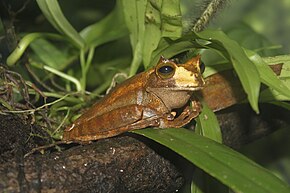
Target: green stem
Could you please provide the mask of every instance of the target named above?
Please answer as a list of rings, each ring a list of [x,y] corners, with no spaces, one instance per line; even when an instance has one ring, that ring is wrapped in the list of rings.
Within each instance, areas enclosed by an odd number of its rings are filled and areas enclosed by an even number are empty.
[[[91,64],[94,54],[94,50],[95,51],[94,47],[90,47],[88,51],[87,59],[86,57],[85,59],[86,51],[85,49],[81,49],[80,54],[80,59],[82,74],[81,80],[80,83],[81,81],[82,92],[85,92],[86,86],[87,73]]]
[[[37,33],[32,33],[28,34],[22,38],[15,49],[9,56],[6,61],[8,66],[11,66],[15,64],[20,58],[23,54],[24,52],[31,43],[32,42],[37,39],[46,37],[47,38],[63,40],[64,39],[63,36],[57,34],[47,33],[39,33],[35,32]]]
[[[70,96],[68,96],[63,99],[63,100],[74,103],[79,104],[77,103],[83,102],[78,98]],[[56,93],[48,92],[43,92],[43,94],[47,97],[49,97],[62,98],[64,95]]]
[[[83,49],[81,49],[80,52],[80,57],[81,71],[82,75],[80,80],[81,88],[82,86],[82,91],[83,93],[85,89],[86,79],[86,75],[85,70],[86,66],[85,55],[86,51]]]
[[[82,91],[82,87],[80,82],[75,78],[66,74],[55,69],[48,66],[43,66],[44,69],[50,72],[63,78],[72,82],[76,85],[76,88],[77,92],[81,92]]]
[[[142,46],[143,46],[141,42],[138,42],[135,49],[132,63],[131,64],[129,75],[129,77],[130,77],[136,74],[137,71],[142,61],[142,55],[141,57],[142,53],[141,54],[142,50]]]

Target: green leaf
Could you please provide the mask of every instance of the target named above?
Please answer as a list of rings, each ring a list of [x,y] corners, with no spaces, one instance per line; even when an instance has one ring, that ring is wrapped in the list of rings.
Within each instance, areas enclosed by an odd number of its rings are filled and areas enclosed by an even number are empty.
[[[162,38],[159,43],[158,48],[155,50],[154,51],[152,55],[152,60],[150,64],[150,66],[155,66],[158,61],[161,55],[167,58],[170,58],[180,53],[185,51],[194,49],[199,48],[204,48],[204,47],[191,40],[193,40],[193,36],[191,35],[185,35],[180,38],[173,40],[169,38]]]
[[[210,176],[200,169],[198,168],[197,167],[194,171],[192,180],[191,185],[191,193],[222,193],[229,192],[229,188],[222,184],[211,176]]]
[[[151,2],[147,4],[145,16],[145,28],[144,41],[143,54],[142,52],[143,57],[143,61],[145,68],[148,68],[151,61],[152,56],[152,52],[156,49],[162,36],[162,33],[160,28],[161,24],[161,17],[160,13],[161,5],[162,1],[156,1],[153,5],[152,0]]]
[[[37,2],[40,8],[45,16],[52,25],[61,33],[65,35],[79,48],[83,48],[85,47],[85,43],[83,39],[79,34],[71,25],[64,16],[60,7],[57,0],[37,0]]]
[[[30,45],[35,54],[40,58],[42,62],[49,66],[58,70],[61,70],[65,68],[71,61],[73,56],[72,56],[65,52],[64,52],[63,48],[61,51],[60,49],[56,47],[48,41],[44,39],[38,39],[33,42]]]
[[[147,2],[147,0],[121,0],[121,3],[124,17],[126,24],[127,27],[130,33],[131,47],[132,45],[133,54],[133,58],[129,75],[131,76],[135,74],[137,71],[142,61],[142,52],[144,40],[145,22],[145,13]]]
[[[288,110],[290,110],[290,104],[287,102],[273,101],[274,102],[270,102],[270,103],[284,108]]]
[[[273,64],[278,64],[282,63],[283,65],[283,67],[281,73],[279,77],[289,77],[290,75],[290,55],[277,55],[279,56],[271,57],[266,57],[262,59],[266,62],[266,63],[270,65]]]
[[[133,51],[135,50],[138,42],[142,41],[143,36],[145,29],[144,22],[145,24],[145,12],[146,8],[147,0],[121,0],[121,3],[124,17],[126,24],[127,27],[130,33],[131,46],[132,46]]]
[[[196,38],[208,41],[205,46],[216,50],[226,57],[232,63],[235,70],[248,97],[249,102],[254,110],[258,113],[258,101],[260,86],[260,79],[258,71],[252,61],[248,58],[243,49],[239,45],[236,41],[232,40],[225,34],[219,30],[206,30],[199,33],[195,33]]]
[[[203,171],[199,169],[196,169],[194,172],[194,173],[190,189],[191,189],[191,193],[204,193],[203,188],[204,190],[205,184],[205,175]]]
[[[162,1],[161,14],[162,23],[161,27],[162,33],[162,37],[166,37],[177,38],[181,37],[182,33],[182,16],[180,6],[180,0],[164,0]]]
[[[175,39],[180,37],[182,33],[182,21],[180,7],[180,0],[171,0],[167,1],[161,0],[122,0],[122,2],[126,24],[129,30],[130,34],[131,45],[133,49],[133,60],[131,66],[130,75],[135,74],[142,61],[145,68],[149,67],[153,58],[152,55],[153,51],[156,50],[162,37],[169,37]]]
[[[266,76],[268,77],[268,81],[270,81],[270,84],[275,84],[272,86],[269,85],[269,88],[266,89],[261,92],[259,101],[264,102],[271,102],[276,100],[281,101],[290,101],[289,95],[290,83],[290,70],[289,72],[290,66],[290,55],[282,55],[278,56],[265,58],[261,59],[269,65],[274,64],[283,64],[281,71],[281,73],[278,77],[278,81],[277,82],[277,77],[274,78],[270,76]],[[278,87],[282,87],[281,86],[286,87],[288,88],[283,88],[281,92],[278,88],[274,88],[278,86]],[[279,104],[284,107],[285,102],[281,105],[281,102],[277,102],[276,104],[279,103]]]
[[[263,83],[279,92],[280,93],[290,98],[290,90],[278,77],[263,59],[256,53],[250,50],[246,50],[246,52],[248,56],[256,66],[259,72],[260,78],[262,82]]]
[[[103,44],[120,38],[123,37],[128,34],[128,30],[125,25],[124,17],[121,11],[120,3],[119,2],[121,1],[117,1],[117,3],[113,11],[108,15],[100,21],[94,24],[88,26],[81,31],[80,34],[86,42],[89,47],[94,46],[92,47],[96,47]]]
[[[195,130],[203,136],[207,137],[211,139],[220,143],[222,143],[222,136],[221,131],[218,120],[212,110],[204,103],[202,103],[203,107],[201,114],[196,118],[197,124]]]
[[[156,141],[161,144],[171,149],[187,159],[194,164],[235,191],[242,193],[258,193],[256,192],[271,193],[275,192],[284,193],[289,193],[290,189],[288,185],[277,177],[264,168],[260,166],[243,155],[225,146],[207,138],[194,133],[194,132],[181,128],[176,129],[172,128],[167,129],[147,129],[132,131],[145,136]]]
[[[290,101],[289,93],[286,95],[275,89],[271,88],[268,88],[260,92],[260,97],[259,101],[262,102],[282,101]],[[280,81],[283,83],[281,84],[287,85],[288,88],[286,89],[289,90],[290,88],[290,75],[289,77],[285,78],[287,77],[280,78]]]
[[[65,40],[63,37],[57,34],[47,33],[30,33],[26,35],[20,40],[20,41],[17,46],[9,56],[6,61],[9,66],[11,66],[15,64],[20,58],[23,54],[29,45],[34,41],[40,38],[47,38],[59,40]]]
[[[182,22],[180,6],[180,0],[154,1],[151,0],[147,5],[146,12],[145,32],[144,37],[143,58],[143,62],[146,69],[150,67],[152,63],[152,60],[154,60],[154,65],[157,61],[155,59],[159,60],[161,54],[165,56],[167,53],[158,53],[158,56],[154,55],[154,51],[159,48],[159,42],[165,37],[175,39],[181,37],[182,33]],[[172,54],[175,55],[176,53]]]
[[[187,40],[183,41],[184,40],[180,39],[174,41],[167,38],[165,39],[166,38],[162,39],[160,43],[164,45],[160,46],[162,45],[159,45],[158,49],[154,51],[152,55],[153,57],[149,66],[149,67],[152,66],[156,65],[161,55],[165,57],[166,58],[170,58],[182,52],[192,49],[194,46],[195,45],[191,42]]]

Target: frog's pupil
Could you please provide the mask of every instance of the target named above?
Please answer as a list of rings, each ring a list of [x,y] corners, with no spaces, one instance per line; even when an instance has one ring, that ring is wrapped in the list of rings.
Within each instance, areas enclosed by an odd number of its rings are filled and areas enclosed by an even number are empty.
[[[162,66],[161,69],[160,67],[158,71],[163,74],[167,74],[172,72],[173,71],[173,67],[169,66]]]
[[[200,66],[200,71],[202,74],[205,70],[205,65],[201,60],[200,64],[199,68]]]

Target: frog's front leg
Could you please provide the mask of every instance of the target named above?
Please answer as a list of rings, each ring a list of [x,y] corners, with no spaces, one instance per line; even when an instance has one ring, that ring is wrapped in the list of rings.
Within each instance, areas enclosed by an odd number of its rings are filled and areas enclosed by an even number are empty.
[[[177,117],[175,118],[169,115],[167,115],[160,119],[160,128],[181,127],[187,124],[193,119],[197,117],[200,113],[202,108],[201,104],[197,101],[191,101],[191,106],[186,106],[182,113]]]

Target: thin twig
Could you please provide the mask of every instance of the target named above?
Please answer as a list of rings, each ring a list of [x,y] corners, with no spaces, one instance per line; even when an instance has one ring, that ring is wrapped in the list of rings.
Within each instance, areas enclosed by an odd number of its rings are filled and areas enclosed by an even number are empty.
[[[191,30],[195,32],[199,32],[205,29],[206,27],[215,15],[219,9],[221,9],[226,4],[228,0],[212,0],[208,2],[208,3],[204,8],[201,15],[195,23],[192,29]]]
[[[33,78],[34,79],[43,87],[48,91],[53,92],[54,92],[54,89],[50,87],[39,79],[38,77],[31,68],[29,64],[27,63],[25,63],[25,66],[28,71]]]
[[[59,90],[63,92],[67,92],[67,90],[56,82],[54,77],[56,76],[54,76],[50,78],[50,80],[51,84]]]
[[[34,109],[22,110],[10,111],[6,111],[4,112],[17,113],[35,113],[33,112],[38,111],[42,109],[52,105],[63,100],[68,96],[70,95],[68,94],[66,94],[66,95],[52,102],[48,103],[45,104],[41,106]]]

